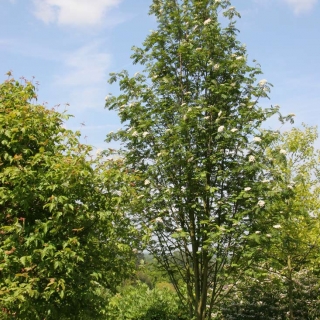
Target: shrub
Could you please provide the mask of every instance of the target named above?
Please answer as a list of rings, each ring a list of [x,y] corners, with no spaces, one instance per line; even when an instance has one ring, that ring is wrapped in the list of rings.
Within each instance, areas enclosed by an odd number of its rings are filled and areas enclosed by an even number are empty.
[[[175,292],[166,288],[156,288],[151,291],[146,284],[140,283],[134,286],[127,286],[121,289],[119,293],[112,297],[107,308],[107,319],[110,320],[184,320],[189,319]]]

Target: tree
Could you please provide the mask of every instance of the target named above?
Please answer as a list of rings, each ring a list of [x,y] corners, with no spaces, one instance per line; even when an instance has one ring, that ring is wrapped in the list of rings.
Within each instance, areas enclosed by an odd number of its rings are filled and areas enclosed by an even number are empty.
[[[255,233],[263,225],[267,226],[276,219],[268,209],[273,200],[274,191],[263,181],[273,176],[272,161],[266,157],[265,149],[276,137],[273,131],[262,129],[263,122],[278,112],[278,107],[262,108],[258,106],[258,98],[267,97],[271,85],[265,80],[257,81],[256,77],[261,73],[259,66],[250,67],[247,63],[246,48],[236,39],[237,31],[234,18],[239,15],[229,1],[199,0],[154,0],[150,12],[156,16],[159,27],[147,37],[142,48],[134,47],[133,62],[144,65],[144,71],[131,77],[126,71],[111,74],[110,82],[119,81],[122,93],[117,97],[111,95],[107,98],[106,107],[117,111],[125,127],[107,138],[122,140],[126,166],[140,177],[135,184],[140,196],[140,207],[135,207],[132,213],[136,212],[138,221],[150,235],[149,250],[167,272],[180,298],[189,309],[190,317],[197,319],[211,319],[220,299],[226,294],[225,285],[232,283],[249,267],[256,254],[259,239]],[[220,12],[228,21],[219,22]],[[187,298],[182,289],[182,283],[187,287]]]
[[[318,319],[319,315],[319,254],[319,226],[320,190],[319,179],[320,151],[315,149],[314,144],[318,137],[317,128],[303,125],[303,129],[295,128],[281,134],[277,140],[267,152],[274,159],[275,167],[281,178],[276,181],[269,181],[273,189],[287,195],[285,199],[276,200],[269,209],[278,214],[278,222],[266,227],[258,232],[262,244],[261,259],[252,273],[245,276],[237,285],[222,308],[224,317],[228,318],[247,319],[253,317],[257,319]]]
[[[120,209],[121,200],[125,200],[130,191],[128,177],[120,160],[105,160],[105,155],[102,154],[90,160],[92,148],[79,142],[78,135],[64,128],[63,123],[67,116],[41,106],[31,104],[31,100],[36,98],[34,86],[29,82],[22,84],[10,77],[0,88],[0,206],[1,216],[0,239],[0,303],[3,313],[1,318],[34,319],[74,319],[99,318],[106,303],[104,298],[108,290],[112,290],[134,269],[134,253],[132,249],[137,246],[135,239],[136,232],[131,226],[130,221]]]
[[[271,228],[268,249],[264,254],[266,261],[265,265],[283,278],[286,291],[284,301],[287,307],[287,311],[289,315],[289,319],[296,319],[294,312],[294,297],[298,295],[300,291],[305,293],[305,285],[301,284],[304,281],[296,281],[300,274],[308,273],[312,275],[318,270],[320,241],[319,235],[320,213],[320,187],[319,183],[320,161],[320,151],[315,149],[314,144],[318,137],[317,128],[303,125],[304,129],[295,128],[282,134],[274,145],[272,149],[284,155],[286,161],[276,162],[276,166],[282,178],[278,182],[273,188],[281,189],[286,193],[291,193],[287,200],[274,204],[273,210],[279,213],[279,224],[276,224]],[[299,311],[296,307],[295,312]],[[305,314],[302,318],[306,318]]]

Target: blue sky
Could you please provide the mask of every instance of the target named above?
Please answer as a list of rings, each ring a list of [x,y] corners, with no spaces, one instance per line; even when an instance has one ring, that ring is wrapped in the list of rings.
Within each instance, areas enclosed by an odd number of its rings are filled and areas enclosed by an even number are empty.
[[[4,81],[6,72],[12,70],[15,77],[35,78],[39,83],[39,103],[52,107],[61,103],[59,110],[63,111],[68,102],[68,112],[76,117],[67,123],[67,127],[74,130],[81,130],[84,141],[100,149],[108,147],[104,140],[107,133],[118,129],[120,125],[117,115],[104,109],[104,98],[109,93],[117,94],[117,88],[107,83],[109,72],[126,69],[133,74],[137,71],[141,71],[139,66],[133,66],[130,59],[131,47],[135,45],[139,46],[152,29],[156,29],[155,19],[147,14],[152,0],[0,0],[0,82]],[[232,5],[236,7],[242,17],[237,24],[240,31],[239,39],[247,45],[249,60],[256,59],[261,65],[264,73],[263,77],[274,85],[270,97],[270,101],[264,101],[262,105],[279,104],[283,114],[292,113],[296,114],[295,122],[297,126],[304,122],[311,125],[320,125],[320,5],[318,0],[233,0]]]

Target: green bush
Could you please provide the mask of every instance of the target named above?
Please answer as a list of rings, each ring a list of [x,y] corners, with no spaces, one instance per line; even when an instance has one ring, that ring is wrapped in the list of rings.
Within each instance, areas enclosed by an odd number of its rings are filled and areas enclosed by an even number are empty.
[[[288,279],[275,273],[268,274],[252,278],[247,278],[239,283],[219,308],[220,319],[249,320],[247,319],[264,320],[282,320],[289,319],[290,302],[288,295]],[[320,319],[319,281],[317,276],[307,269],[303,269],[295,273],[293,280],[293,290],[291,306],[294,320],[315,320]]]
[[[111,298],[108,306],[107,307],[107,319],[110,320],[185,320],[189,319],[185,309],[181,304],[175,292],[166,288],[161,289],[157,288],[150,290],[146,284],[140,283],[134,286],[127,286],[121,289],[121,291]]]
[[[66,319],[97,319],[103,317],[103,308],[106,304],[105,290],[116,291],[117,286],[133,272],[135,255],[132,248],[138,247],[136,232],[131,220],[125,213],[125,207],[131,198],[129,177],[120,159],[111,159],[103,152],[95,157],[91,158],[92,147],[80,143],[78,134],[64,128],[63,124],[68,116],[31,103],[36,96],[35,88],[31,82],[22,83],[10,78],[0,86],[0,271],[0,318],[37,320]]]

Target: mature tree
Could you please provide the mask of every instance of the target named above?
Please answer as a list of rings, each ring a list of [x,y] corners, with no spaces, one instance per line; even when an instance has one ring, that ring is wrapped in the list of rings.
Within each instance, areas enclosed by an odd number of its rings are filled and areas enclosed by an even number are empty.
[[[102,155],[90,160],[91,147],[79,143],[78,135],[63,128],[64,115],[41,106],[31,104],[30,100],[36,98],[34,86],[29,82],[22,84],[11,78],[0,86],[0,207],[1,215],[0,238],[0,303],[3,313],[2,318],[33,319],[73,319],[98,318],[105,303],[103,296],[106,290],[112,290],[134,267],[133,251],[135,233],[124,213],[120,211],[120,203],[131,192],[120,160],[106,161]]]
[[[262,182],[272,176],[272,161],[265,157],[265,149],[276,137],[273,131],[261,129],[264,121],[279,111],[276,106],[265,109],[258,106],[259,97],[267,97],[270,86],[266,79],[258,82],[256,78],[261,72],[258,66],[251,67],[247,63],[246,48],[236,39],[237,31],[234,18],[240,16],[228,0],[154,0],[150,12],[156,16],[159,27],[147,37],[142,48],[134,47],[133,62],[144,65],[144,71],[131,77],[126,71],[111,75],[110,82],[119,81],[122,94],[117,97],[109,96],[105,104],[109,109],[118,111],[125,128],[116,133],[109,135],[109,139],[118,139],[123,142],[123,150],[127,167],[141,176],[135,185],[141,193],[139,222],[150,232],[149,250],[168,273],[179,295],[190,311],[190,316],[199,319],[210,319],[219,299],[226,293],[225,284],[233,283],[250,264],[255,255],[258,242],[255,231],[274,222],[273,213],[268,211],[273,192],[268,184]],[[180,281],[186,285],[187,299]],[[226,18],[219,22],[221,16]]]

